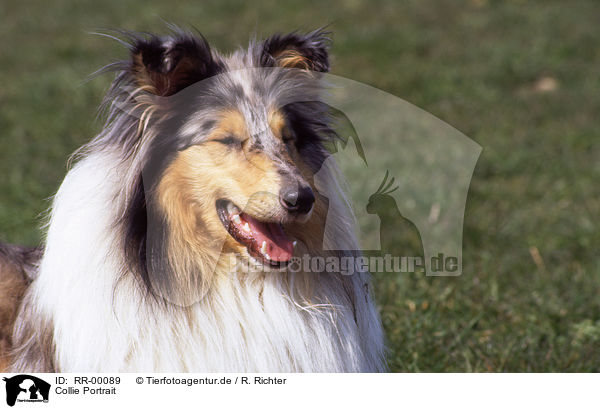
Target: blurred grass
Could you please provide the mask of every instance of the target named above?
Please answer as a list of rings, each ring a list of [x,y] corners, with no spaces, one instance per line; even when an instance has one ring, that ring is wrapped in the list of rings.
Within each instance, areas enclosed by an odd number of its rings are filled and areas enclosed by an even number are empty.
[[[417,274],[399,276],[376,274],[375,288],[388,338],[392,371],[600,371],[600,259],[598,254],[600,201],[600,147],[598,136],[600,39],[600,3],[593,1],[435,1],[431,0],[318,2],[305,0],[245,2],[240,1],[166,2],[87,1],[57,0],[52,2],[4,0],[0,5],[0,233],[3,240],[34,245],[40,241],[39,216],[64,175],[67,156],[100,129],[94,113],[111,78],[105,76],[86,83],[84,78],[101,66],[126,54],[117,43],[86,33],[103,27],[162,32],[165,21],[196,26],[218,48],[230,49],[247,42],[249,35],[313,28],[329,24],[335,35],[333,73],[381,88],[423,108],[465,133],[484,147],[474,175],[468,199],[464,231],[464,274],[459,277],[427,277]]]

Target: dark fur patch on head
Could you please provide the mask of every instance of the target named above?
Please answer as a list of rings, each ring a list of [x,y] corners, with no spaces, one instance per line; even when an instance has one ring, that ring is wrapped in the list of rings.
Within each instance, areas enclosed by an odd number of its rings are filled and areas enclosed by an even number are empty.
[[[170,96],[191,85],[206,78],[216,75],[222,68],[222,64],[214,58],[207,42],[202,36],[193,36],[182,32],[178,32],[171,36],[162,38],[154,36],[144,39],[137,39],[132,46],[131,53],[132,58],[130,69],[137,85],[156,95],[163,96]]]
[[[286,105],[283,109],[289,125],[293,130],[296,136],[295,140],[296,148],[305,161],[316,174],[329,154],[323,146],[323,142],[331,142],[339,137],[331,127],[330,122],[329,108],[326,104],[318,102],[299,102]]]
[[[202,131],[202,132],[207,133],[213,129],[217,122],[216,120],[208,120],[204,122],[201,127]]]
[[[328,33],[321,30],[317,30],[307,34],[292,33],[284,35],[280,34],[276,34],[267,39],[263,44],[261,59],[261,65],[266,67],[273,66],[277,66],[287,68],[298,68],[321,72],[328,72],[330,68],[328,52],[329,42]]]

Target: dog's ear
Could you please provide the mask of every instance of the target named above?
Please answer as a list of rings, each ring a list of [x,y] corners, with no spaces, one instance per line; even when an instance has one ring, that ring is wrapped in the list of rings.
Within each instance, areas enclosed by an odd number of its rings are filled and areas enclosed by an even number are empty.
[[[276,34],[265,40],[262,46],[261,64],[264,66],[276,66],[286,68],[298,68],[321,72],[328,72],[330,68],[328,52],[330,41],[328,33],[320,30],[303,35],[294,32],[286,35]]]
[[[148,92],[160,96],[167,96],[172,95],[189,86],[208,77],[215,75],[220,71],[220,65],[213,56],[206,40],[202,37],[179,33],[171,37],[161,38],[154,36],[142,39],[137,39],[133,44],[131,50],[131,57],[130,70],[137,85]]]

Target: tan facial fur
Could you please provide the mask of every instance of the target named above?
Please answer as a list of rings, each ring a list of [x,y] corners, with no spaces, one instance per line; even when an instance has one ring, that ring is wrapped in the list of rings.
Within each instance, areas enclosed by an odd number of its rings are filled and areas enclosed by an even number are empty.
[[[279,204],[278,195],[281,184],[280,177],[271,160],[263,152],[250,150],[247,142],[249,137],[242,115],[234,111],[228,111],[221,114],[218,125],[204,142],[180,152],[165,172],[158,187],[158,201],[169,222],[171,232],[177,231],[177,237],[171,239],[171,246],[179,252],[184,248],[188,248],[191,256],[206,253],[208,248],[217,257],[222,252],[243,252],[245,248],[233,239],[225,230],[216,212],[215,204],[218,199],[226,199],[232,201],[245,212],[258,219],[269,221],[280,220],[283,216],[283,210]],[[236,143],[232,145],[225,145],[217,141],[228,136],[236,137]]]
[[[173,259],[172,264],[187,263],[176,270],[180,272],[190,271],[190,264],[197,264],[196,269],[202,271],[202,284],[207,288],[215,277],[212,272],[230,270],[224,266],[231,261],[226,255],[240,254],[247,257],[247,249],[229,235],[218,216],[215,205],[218,199],[230,200],[252,217],[266,221],[280,221],[287,216],[279,201],[279,191],[283,182],[273,162],[262,150],[253,151],[247,142],[249,135],[242,115],[234,111],[222,112],[216,127],[204,142],[180,152],[164,173],[157,191],[157,198],[169,224],[169,253]],[[320,254],[323,248],[323,237],[328,208],[327,200],[317,194],[317,200],[308,220],[284,222],[284,229],[289,236],[298,240],[297,255],[305,253]],[[269,114],[269,128],[276,138],[281,139],[287,134],[286,122],[282,113],[274,111]],[[290,149],[289,156],[285,159],[294,163],[302,176],[309,182],[315,191],[312,172],[295,149]],[[240,144],[223,145],[217,140],[233,135]],[[180,281],[190,281],[182,275]]]

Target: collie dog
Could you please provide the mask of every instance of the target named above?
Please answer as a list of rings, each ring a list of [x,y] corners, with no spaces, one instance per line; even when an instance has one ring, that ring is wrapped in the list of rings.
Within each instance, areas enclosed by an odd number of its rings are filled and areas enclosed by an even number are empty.
[[[294,257],[357,256],[355,226],[327,145],[337,137],[322,97],[324,73],[329,70],[328,39],[324,31],[273,36],[227,55],[214,51],[200,34],[175,29],[166,36],[124,34],[131,58],[106,67],[117,75],[104,101],[107,120],[100,134],[79,150],[51,205],[43,249],[33,250],[0,244],[1,327],[6,369],[15,372],[193,371],[260,372],[372,372],[385,370],[382,326],[370,294],[368,271],[359,268],[352,274],[330,271],[318,273],[289,268]]]

